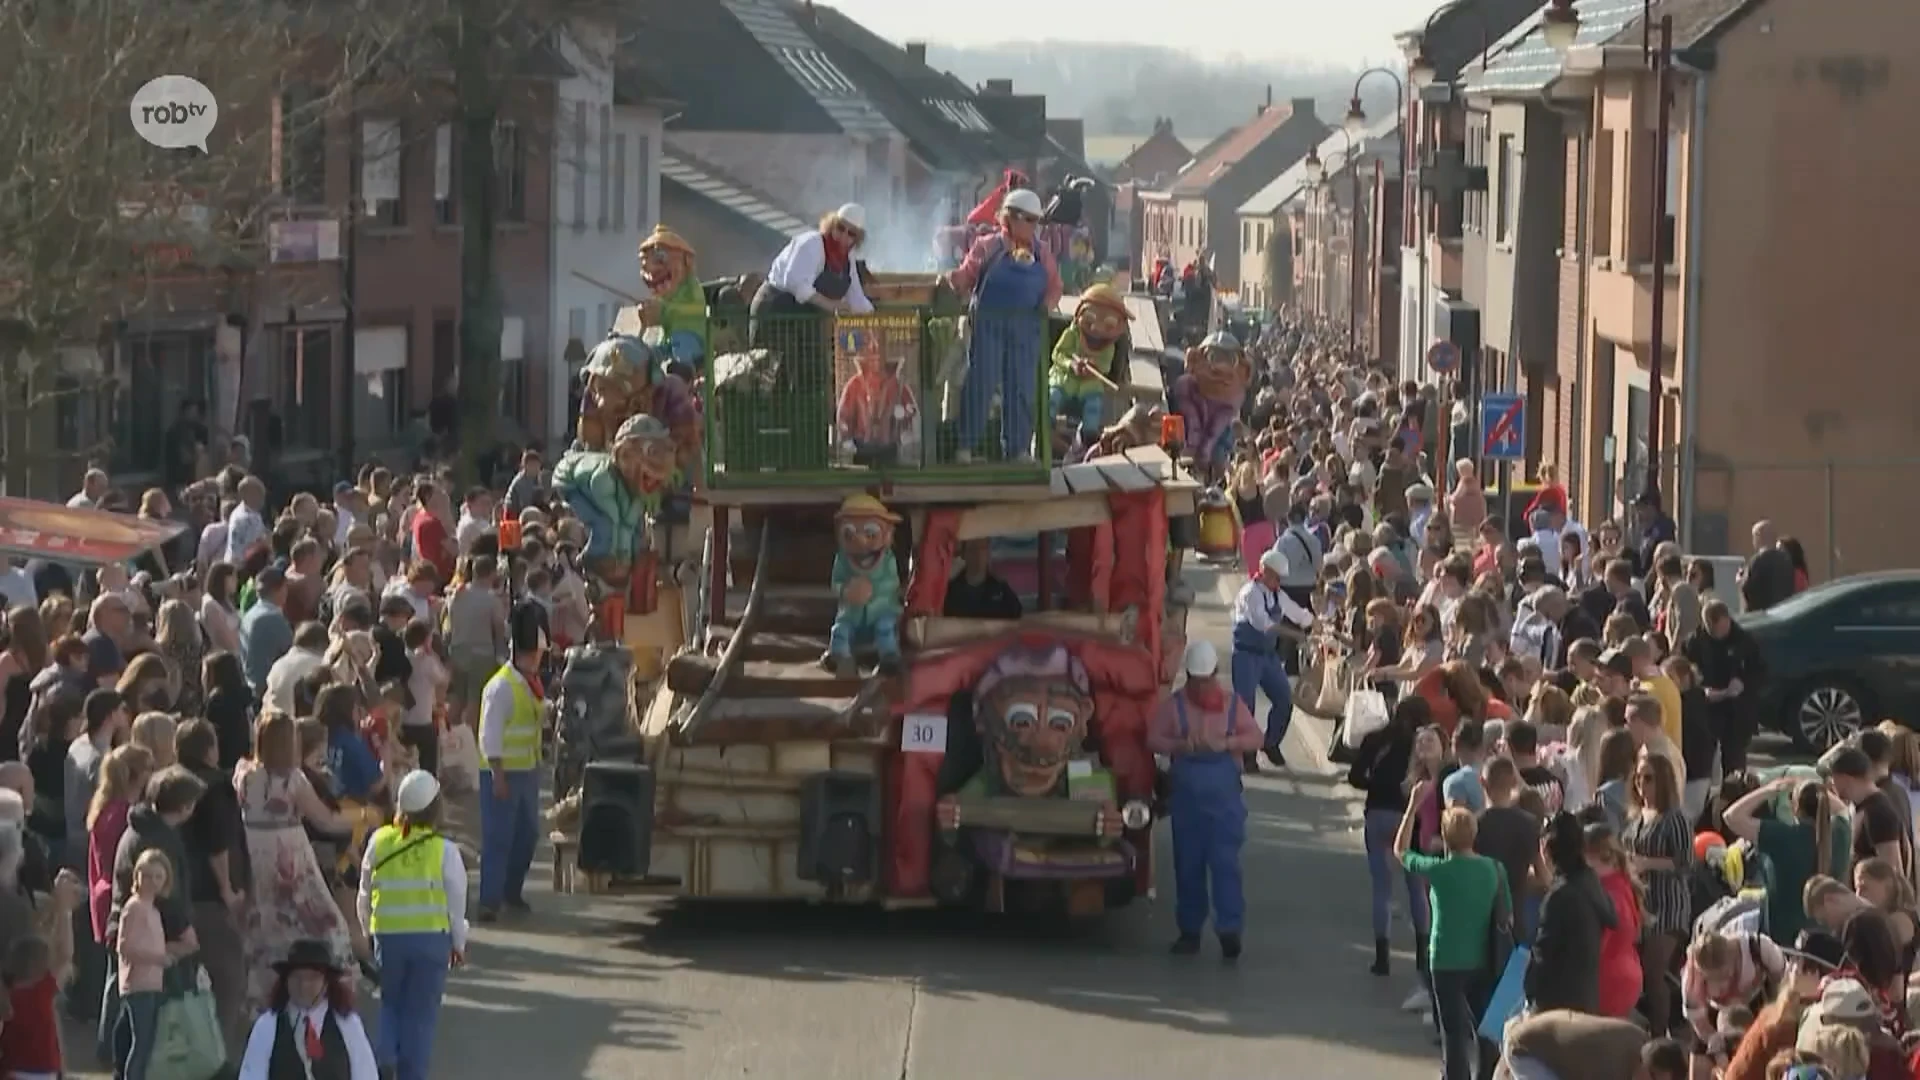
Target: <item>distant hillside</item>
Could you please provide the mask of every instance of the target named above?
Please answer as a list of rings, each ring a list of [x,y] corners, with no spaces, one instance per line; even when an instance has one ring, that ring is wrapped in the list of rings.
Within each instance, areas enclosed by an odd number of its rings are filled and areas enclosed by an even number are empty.
[[[1167,47],[1061,42],[963,47],[929,44],[929,62],[976,86],[990,79],[1012,79],[1016,92],[1046,94],[1049,116],[1083,118],[1088,134],[1145,137],[1157,116],[1171,116],[1177,134],[1190,146],[1201,145],[1223,131],[1245,123],[1270,94],[1277,103],[1299,95],[1315,97],[1322,120],[1337,125],[1344,116],[1357,70],[1314,69],[1288,64],[1208,63]],[[1364,97],[1369,111],[1393,108],[1392,82],[1378,77],[1368,81]]]

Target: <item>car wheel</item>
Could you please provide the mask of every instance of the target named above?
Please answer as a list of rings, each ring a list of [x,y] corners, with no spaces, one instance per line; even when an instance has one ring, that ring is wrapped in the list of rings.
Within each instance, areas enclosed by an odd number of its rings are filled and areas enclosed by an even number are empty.
[[[1868,727],[1869,703],[1857,686],[1842,679],[1822,679],[1814,682],[1793,698],[1786,724],[1787,732],[1802,749],[1820,754]]]

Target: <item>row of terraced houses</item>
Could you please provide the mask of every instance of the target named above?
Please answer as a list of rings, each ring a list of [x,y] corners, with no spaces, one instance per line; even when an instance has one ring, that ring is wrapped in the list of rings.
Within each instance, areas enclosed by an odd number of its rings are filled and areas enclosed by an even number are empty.
[[[513,103],[495,138],[500,201],[497,252],[505,315],[502,337],[504,435],[518,444],[556,448],[566,440],[585,351],[606,332],[625,296],[644,296],[634,253],[645,234],[663,221],[695,244],[703,278],[763,271],[786,238],[848,200],[868,206],[876,267],[920,269],[931,259],[933,229],[959,220],[1015,166],[1044,183],[1087,172],[1079,122],[1047,116],[1046,100],[998,79],[976,88],[928,65],[924,44],[887,42],[836,11],[797,0],[627,0],[615,21],[571,23]],[[216,427],[274,439],[279,467],[295,483],[333,480],[345,447],[357,458],[403,452],[450,409],[458,356],[460,211],[453,136],[441,116],[347,111],[293,131],[277,148],[276,198],[286,213],[271,229],[271,263],[258,273],[195,269],[190,255],[160,287],[162,313],[121,322],[104,349],[71,349],[74,380],[110,374],[111,395],[66,395],[43,428],[63,453],[59,466],[33,471],[29,493],[51,498],[73,489],[90,448],[110,443],[113,474],[136,484],[162,459],[164,434],[182,401],[209,402]],[[315,88],[288,85],[276,116],[314,99]],[[1105,195],[1088,201],[1105,247]]]
[[[1139,149],[1163,159],[1137,168],[1114,202],[1134,215],[1130,248],[1139,267],[1211,256],[1223,286],[1250,308],[1308,312],[1404,379],[1434,379],[1429,354],[1464,357],[1455,394],[1517,393],[1526,401],[1524,477],[1553,462],[1588,522],[1619,515],[1652,476],[1690,551],[1742,554],[1753,521],[1765,517],[1802,539],[1817,577],[1912,563],[1907,541],[1920,523],[1920,377],[1905,361],[1914,353],[1910,267],[1920,243],[1920,187],[1912,182],[1913,149],[1899,135],[1920,87],[1920,7],[1857,0],[1573,0],[1579,28],[1566,49],[1549,46],[1547,0],[1456,0],[1397,37],[1407,64],[1364,77],[1367,105],[1352,117],[1315,117],[1312,101],[1260,106],[1246,124],[1170,167],[1159,135]],[[1664,120],[1655,69],[1661,55],[1671,56]],[[1474,447],[1482,436],[1472,416],[1454,444]],[[1670,19],[1670,53],[1661,54],[1653,27]]]

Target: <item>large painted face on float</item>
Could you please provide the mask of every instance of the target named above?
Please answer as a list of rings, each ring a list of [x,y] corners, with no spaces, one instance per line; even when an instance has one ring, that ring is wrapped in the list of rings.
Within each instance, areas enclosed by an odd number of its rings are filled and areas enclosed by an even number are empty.
[[[975,687],[976,721],[990,766],[1004,794],[1027,797],[1043,797],[1059,793],[1068,761],[1081,751],[1093,712],[1093,700],[1086,668],[1063,646],[1015,646],[998,656]]]
[[[584,366],[585,394],[590,405],[602,412],[634,411],[642,392],[650,385],[651,349],[640,339],[625,335],[611,335],[593,348]]]
[[[671,244],[648,242],[640,248],[641,275],[649,290],[656,296],[670,294],[691,274],[693,259],[690,254]]]
[[[1252,366],[1244,353],[1237,349],[1204,345],[1188,351],[1188,371],[1195,376],[1203,396],[1215,401],[1240,402],[1252,380]]]
[[[879,565],[884,554],[892,548],[894,523],[878,513],[843,513],[837,517],[837,532],[840,551],[855,569],[862,572],[871,571]]]
[[[1127,317],[1108,304],[1100,303],[1082,303],[1078,308],[1074,318],[1083,342],[1095,349],[1102,349],[1115,343],[1125,330]]]
[[[667,489],[673,478],[676,460],[676,448],[670,433],[660,419],[648,414],[640,414],[630,418],[623,423],[613,441],[614,466],[630,490],[643,496],[654,496]]]

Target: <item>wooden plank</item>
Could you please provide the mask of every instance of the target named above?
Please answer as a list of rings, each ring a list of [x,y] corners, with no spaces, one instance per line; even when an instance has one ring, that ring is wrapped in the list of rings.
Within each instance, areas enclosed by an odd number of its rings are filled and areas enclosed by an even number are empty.
[[[828,639],[824,630],[818,634],[800,634],[762,630],[743,646],[745,659],[749,661],[802,662],[817,661],[828,648]],[[717,626],[710,631],[710,645],[722,648],[735,631],[731,626]]]
[[[1119,460],[1102,463],[1099,467],[1102,475],[1113,487],[1122,492],[1134,492],[1153,489],[1159,486],[1156,480],[1144,472],[1135,464],[1123,458]]]
[[[1165,347],[1157,306],[1151,296],[1128,293],[1123,298],[1129,313],[1133,316],[1130,335],[1136,350],[1164,351]]]
[[[1060,470],[1070,490],[1075,494],[1096,492],[1103,493],[1109,489],[1095,462],[1084,462],[1078,464],[1065,466]]]
[[[809,658],[795,661],[745,660],[727,683],[726,692],[729,698],[797,698],[854,697],[862,686],[862,679],[842,678],[820,666],[818,653]],[[675,693],[693,695],[705,692],[719,668],[718,658],[694,653],[683,653],[670,661],[667,672],[667,685]]]
[[[1156,445],[1131,448],[1125,451],[1125,457],[1157,482],[1165,483],[1175,479],[1175,465],[1162,447]]]
[[[769,744],[777,742],[871,736],[886,727],[890,714],[890,704],[880,696],[867,694],[864,688],[861,698],[751,699],[727,699],[718,701],[695,733],[682,729],[675,740],[677,745]]]
[[[1070,529],[1102,524],[1111,521],[1111,511],[1103,493],[1097,494],[1074,495],[1044,503],[1006,503],[977,506],[963,511],[958,524],[957,539],[962,541],[1000,536],[1022,536],[1042,531]]]
[[[968,504],[991,501],[1043,501],[1054,497],[1049,481],[1038,478],[1026,483],[969,484],[952,482],[915,484],[896,475],[884,501],[897,510],[902,506],[956,503]],[[709,489],[702,494],[711,505],[734,507],[783,507],[806,506],[836,507],[849,495],[866,493],[878,479],[866,483],[828,486],[748,487]]]
[[[907,620],[906,635],[908,642],[916,648],[931,649],[951,647],[1023,630],[1045,630],[1113,637],[1122,641],[1133,641],[1137,620],[1133,611],[1119,613],[1099,614],[1080,612],[1041,612],[1027,615],[1018,620],[973,619],[942,616],[921,616]]]
[[[1061,468],[1053,468],[1050,474],[1050,491],[1053,496],[1064,496],[1071,493],[1071,489],[1067,482]]]

